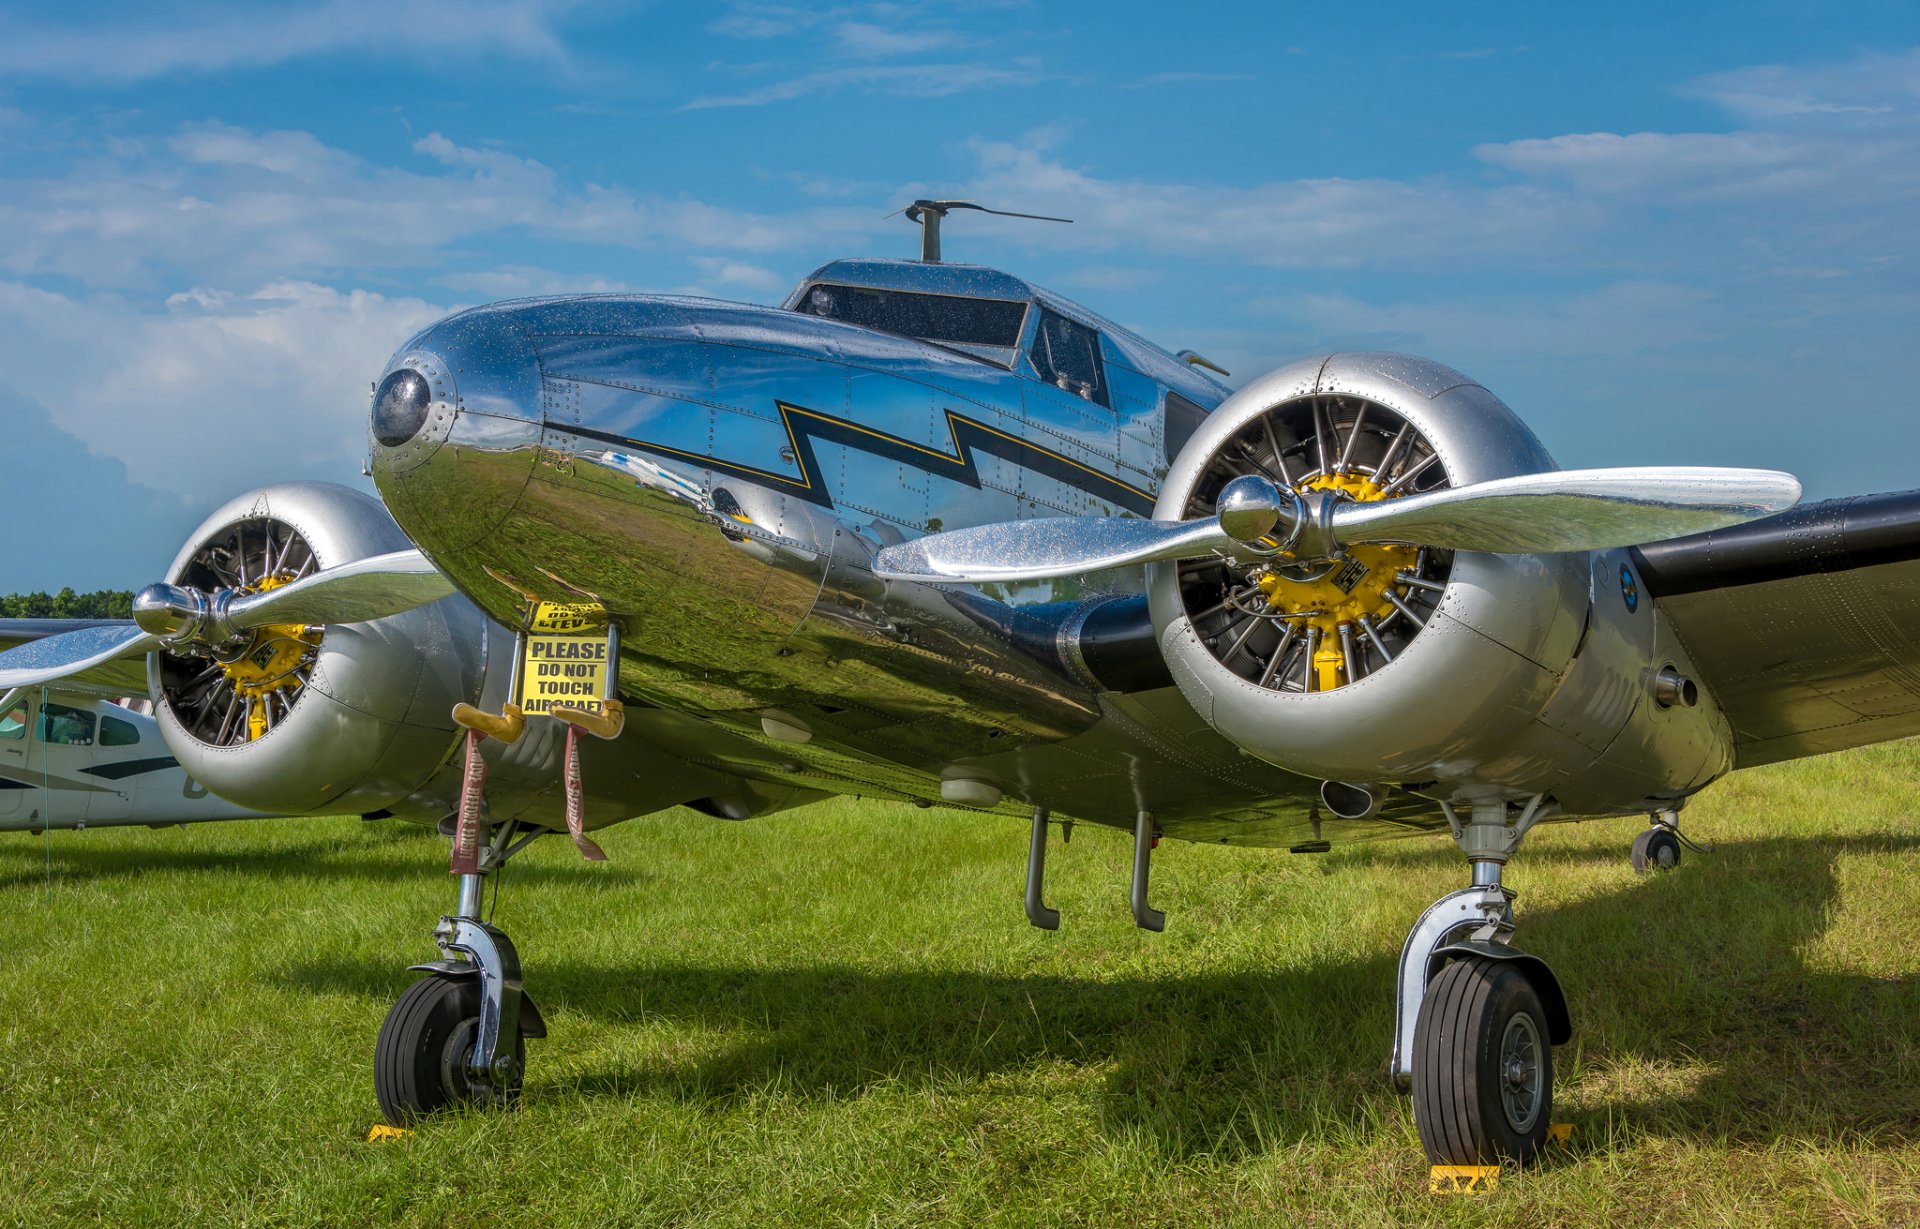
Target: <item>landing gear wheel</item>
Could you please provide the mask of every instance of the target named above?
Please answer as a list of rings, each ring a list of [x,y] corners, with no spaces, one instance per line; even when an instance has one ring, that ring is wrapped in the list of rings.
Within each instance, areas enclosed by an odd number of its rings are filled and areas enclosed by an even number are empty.
[[[1431,1164],[1480,1165],[1528,1162],[1545,1142],[1552,1106],[1552,1058],[1545,1013],[1529,978],[1509,961],[1469,957],[1450,963],[1430,982],[1416,1024],[1413,1055],[1413,1102],[1418,1132]]]
[[[1642,832],[1635,840],[1631,849],[1631,862],[1636,874],[1645,874],[1649,869],[1669,870],[1678,865],[1681,852],[1680,840],[1673,831],[1663,825],[1655,825]]]
[[[376,1095],[384,1117],[393,1125],[405,1126],[451,1105],[472,1103],[502,1105],[518,1097],[522,1086],[518,1075],[507,1089],[474,1082],[467,1065],[479,1023],[481,988],[478,978],[430,975],[416,982],[402,994],[388,1014],[377,1037],[374,1070]],[[516,1047],[516,1070],[524,1070],[524,1042]]]

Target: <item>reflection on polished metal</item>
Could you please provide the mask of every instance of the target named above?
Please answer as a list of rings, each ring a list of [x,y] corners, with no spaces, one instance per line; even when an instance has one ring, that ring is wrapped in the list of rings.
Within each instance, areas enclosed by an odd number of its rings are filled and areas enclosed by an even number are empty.
[[[46,637],[6,650],[4,666],[0,666],[0,689],[9,689],[57,682],[111,663],[121,658],[150,651],[159,638],[135,626],[90,627]]]
[[[1048,811],[1043,807],[1035,807],[1032,813],[1030,839],[1025,891],[1025,911],[1030,924],[1037,928],[1055,930],[1059,928],[1060,916],[1058,911],[1047,906],[1044,901],[1044,871],[1047,839]]]
[[[1370,543],[1407,543],[1435,548],[1507,553],[1586,551],[1650,542],[1739,523],[1791,507],[1801,492],[1796,478],[1776,471],[1678,468],[1568,471],[1520,476],[1396,499],[1350,504],[1327,492],[1316,498],[1310,515],[1298,494],[1255,474],[1241,474],[1221,489],[1216,518],[1172,523],[1158,521],[1030,520],[947,531],[882,551],[876,570],[883,578],[959,583],[1044,579],[1160,560],[1191,559],[1250,545],[1311,560],[1341,555],[1347,546]],[[1282,523],[1289,531],[1269,546],[1259,542]]]
[[[1690,708],[1698,704],[1699,694],[1697,684],[1690,678],[1678,672],[1670,664],[1653,673],[1652,688],[1655,700],[1663,709],[1677,706]]]
[[[1596,550],[1652,542],[1742,523],[1793,507],[1802,490],[1794,476],[1778,471],[1696,467],[1572,470],[1522,475],[1389,501],[1343,506],[1334,511],[1332,530],[1341,542],[1408,542],[1447,549],[1531,553]]]

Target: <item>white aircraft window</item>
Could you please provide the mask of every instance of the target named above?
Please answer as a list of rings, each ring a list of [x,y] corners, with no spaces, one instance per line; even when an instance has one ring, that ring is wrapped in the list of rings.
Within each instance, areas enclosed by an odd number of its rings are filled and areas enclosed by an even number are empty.
[[[90,745],[94,742],[95,722],[93,714],[85,710],[49,703],[43,707],[40,724],[40,738],[50,745]]]
[[[137,745],[140,741],[139,730],[134,724],[111,716],[102,716],[100,723],[100,742],[102,746],[111,747]]]
[[[1043,308],[1033,344],[1032,362],[1041,379],[1063,390],[1075,393],[1086,400],[1107,406],[1108,401],[1100,355],[1098,334],[1094,330]]]
[[[813,285],[798,303],[797,311],[867,328],[959,348],[973,356],[1009,365],[1018,341],[1026,310],[1026,302],[897,291],[886,291],[824,283]]]
[[[0,739],[17,740],[24,737],[27,723],[25,706],[18,706],[0,716]]]

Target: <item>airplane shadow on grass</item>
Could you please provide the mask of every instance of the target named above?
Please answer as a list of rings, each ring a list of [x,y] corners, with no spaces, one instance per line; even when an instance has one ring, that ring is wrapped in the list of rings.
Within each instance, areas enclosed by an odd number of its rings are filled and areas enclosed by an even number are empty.
[[[808,963],[798,955],[787,968],[683,967],[666,960],[625,969],[542,958],[527,971],[529,990],[552,1017],[578,1012],[613,1024],[696,1025],[703,1036],[674,1048],[692,1056],[654,1066],[617,1066],[542,1084],[539,1048],[567,1044],[564,1023],[533,1051],[529,1095],[660,1096],[702,1103],[750,1094],[846,1098],[879,1086],[936,1087],[960,1096],[989,1077],[1035,1073],[1038,1095],[1054,1096],[1051,1067],[1086,1080],[1101,1131],[1154,1137],[1170,1155],[1232,1158],[1331,1133],[1364,1134],[1403,1112],[1385,1077],[1395,974],[1391,957],[1328,962],[1270,974],[1110,978],[872,969]],[[1633,1132],[1751,1141],[1844,1134],[1902,1141],[1920,1139],[1920,980],[1813,971],[1805,963],[1839,907],[1837,860],[1848,853],[1912,858],[1920,839],[1840,838],[1723,843],[1714,855],[1569,906],[1521,912],[1520,943],[1553,963],[1568,991],[1576,1038],[1556,1051],[1563,1118],[1586,1122],[1585,1139],[1604,1137],[1607,1121]],[[400,988],[395,968],[317,961],[288,972],[291,984],[389,998]],[[1904,944],[1910,919],[1879,919],[1874,930]],[[1457,862],[1452,850],[1434,849],[1435,862]]]
[[[55,833],[49,853],[40,834],[0,832],[0,889],[36,887],[51,879],[55,884],[92,882],[105,878],[185,873],[287,879],[345,879],[364,882],[418,883],[446,865],[447,840],[430,828],[390,822],[366,825],[344,840],[336,833],[314,834],[310,839],[292,838],[279,848],[256,850],[190,848],[171,850],[117,842],[111,829]],[[507,872],[508,884],[524,888],[579,882],[577,867],[513,860]],[[597,881],[637,887],[654,876],[630,866],[600,866],[593,871]],[[300,818],[260,821],[297,826]]]

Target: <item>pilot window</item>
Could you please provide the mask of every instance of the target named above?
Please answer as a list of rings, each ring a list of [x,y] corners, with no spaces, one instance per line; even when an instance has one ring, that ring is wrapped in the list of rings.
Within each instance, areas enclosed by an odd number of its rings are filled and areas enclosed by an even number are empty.
[[[796,306],[798,311],[870,329],[932,342],[1010,367],[1017,348],[1026,308],[1024,302],[898,291],[888,291],[821,283],[811,287]]]
[[[48,702],[42,710],[40,725],[40,738],[49,745],[91,745],[94,740],[95,719],[91,712]]]
[[[1098,334],[1094,330],[1043,308],[1033,344],[1032,361],[1037,373],[1043,381],[1102,405],[1109,405],[1100,354]]]
[[[134,724],[111,716],[102,716],[100,723],[100,744],[105,747],[133,746],[138,744],[140,740],[139,730]]]
[[[0,739],[17,740],[24,737],[27,724],[27,715],[25,705],[20,705],[0,716]]]

